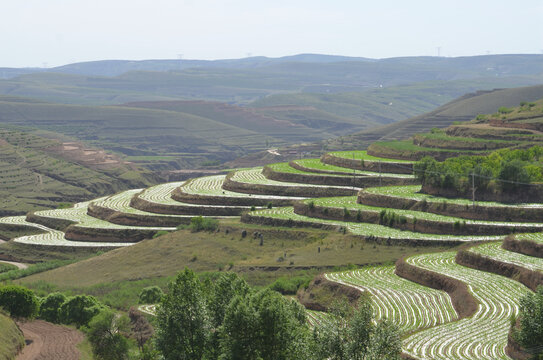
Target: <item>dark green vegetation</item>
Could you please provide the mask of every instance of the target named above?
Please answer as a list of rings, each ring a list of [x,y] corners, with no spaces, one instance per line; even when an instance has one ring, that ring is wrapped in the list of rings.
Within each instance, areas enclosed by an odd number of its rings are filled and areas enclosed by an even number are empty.
[[[471,191],[476,187],[478,195],[488,193],[525,191],[530,184],[543,182],[543,176],[541,158],[543,154],[543,147],[537,146],[524,150],[513,150],[505,149],[496,151],[487,156],[463,156],[450,158],[442,162],[437,162],[432,157],[427,157],[416,163],[414,168],[416,176],[423,183],[423,188],[428,187],[451,191],[462,197],[469,197]]]
[[[169,291],[158,307],[156,326],[157,330],[156,341],[157,350],[167,359],[261,359],[265,360],[308,359],[398,359],[401,349],[398,330],[387,323],[373,324],[373,313],[369,298],[364,298],[355,310],[344,308],[335,312],[335,318],[316,326],[312,335],[306,320],[305,310],[298,304],[270,290],[254,291],[236,274],[222,274],[213,282],[201,282],[192,271],[184,269],[169,286]]]
[[[39,308],[39,301],[32,291],[23,287],[15,285],[0,286],[0,307],[9,313],[10,316],[14,318],[32,318],[38,314]]]
[[[543,329],[541,325],[543,322],[543,286],[540,286],[536,293],[530,293],[521,299],[519,320],[519,329],[514,331],[513,336],[521,345],[531,353],[543,353]]]

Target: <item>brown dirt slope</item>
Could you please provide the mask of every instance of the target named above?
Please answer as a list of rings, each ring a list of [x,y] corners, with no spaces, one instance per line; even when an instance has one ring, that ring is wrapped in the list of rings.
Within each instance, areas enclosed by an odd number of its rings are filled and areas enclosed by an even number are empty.
[[[17,360],[78,360],[80,356],[79,350],[75,347],[83,340],[84,336],[80,331],[40,320],[36,320],[31,322],[19,323],[19,326],[23,332],[27,345],[17,357]]]

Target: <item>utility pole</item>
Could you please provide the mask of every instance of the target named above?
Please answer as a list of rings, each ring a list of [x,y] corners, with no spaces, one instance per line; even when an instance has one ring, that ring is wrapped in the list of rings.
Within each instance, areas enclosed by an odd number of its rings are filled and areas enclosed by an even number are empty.
[[[473,207],[475,207],[475,182],[474,180],[475,176],[474,172],[472,172],[472,197]]]

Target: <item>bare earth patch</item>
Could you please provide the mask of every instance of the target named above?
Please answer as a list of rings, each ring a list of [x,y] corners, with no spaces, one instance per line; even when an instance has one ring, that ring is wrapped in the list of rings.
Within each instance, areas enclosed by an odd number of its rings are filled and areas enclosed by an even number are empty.
[[[17,356],[17,360],[78,360],[80,356],[79,350],[75,347],[84,339],[84,335],[80,331],[40,320],[36,320],[30,322],[18,323],[18,325],[23,332],[25,339],[26,345],[22,352]]]

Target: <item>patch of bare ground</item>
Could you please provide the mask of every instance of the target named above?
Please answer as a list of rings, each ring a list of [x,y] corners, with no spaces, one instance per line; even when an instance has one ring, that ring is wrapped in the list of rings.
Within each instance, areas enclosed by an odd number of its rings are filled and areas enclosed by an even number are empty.
[[[84,339],[84,335],[80,331],[63,326],[54,324],[40,320],[36,320],[30,322],[18,323],[18,325],[23,332],[25,339],[26,345],[22,352],[17,356],[16,360],[79,360],[80,353],[76,346]]]

